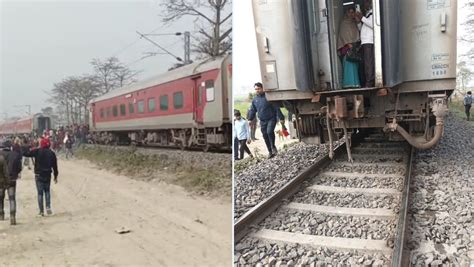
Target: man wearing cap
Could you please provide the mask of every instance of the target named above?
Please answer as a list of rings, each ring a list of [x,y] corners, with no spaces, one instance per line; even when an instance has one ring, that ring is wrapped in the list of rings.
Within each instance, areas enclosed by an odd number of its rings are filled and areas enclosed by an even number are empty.
[[[258,112],[258,118],[260,121],[261,130],[267,149],[269,153],[269,158],[274,157],[277,153],[277,149],[275,145],[275,133],[274,131],[278,118],[283,126],[285,118],[280,109],[280,107],[273,103],[268,102],[266,98],[262,83],[259,82],[254,84],[256,95],[253,99],[248,115],[248,120],[253,121]]]
[[[57,159],[55,154],[50,148],[50,141],[46,138],[42,138],[40,141],[40,149],[34,149],[25,153],[24,156],[29,157],[35,158],[35,164],[34,169],[36,185],[38,194],[39,216],[44,216],[44,210],[43,195],[46,203],[46,210],[48,215],[52,215],[51,204],[50,186],[51,182],[51,174],[53,171],[54,177],[54,182],[57,183],[58,172],[57,163]]]

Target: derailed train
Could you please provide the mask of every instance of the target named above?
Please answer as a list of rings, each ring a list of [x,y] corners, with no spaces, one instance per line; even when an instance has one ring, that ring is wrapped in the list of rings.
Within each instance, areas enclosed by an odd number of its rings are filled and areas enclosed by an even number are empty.
[[[228,55],[224,57],[188,65],[169,71],[163,74],[108,93],[92,100],[90,104],[90,130],[94,133],[99,134],[111,143],[128,143],[153,146],[167,146],[184,148],[200,148],[206,151],[210,148],[230,149],[232,141],[232,105],[230,100],[231,94],[232,73],[231,56]]]
[[[321,0],[271,0],[261,1],[253,0],[253,8],[258,49],[263,83],[269,100],[279,102],[294,114],[294,123],[300,140],[311,143],[323,143],[331,140],[335,132],[342,133],[367,128],[383,129],[391,140],[405,139],[413,146],[420,149],[427,149],[438,143],[442,135],[444,121],[447,111],[447,99],[456,87],[456,61],[457,1],[393,0],[373,0],[374,47],[376,81],[374,88],[341,89],[342,63],[338,57],[336,45],[339,23],[343,16],[344,6],[348,4],[362,4],[363,1]]]

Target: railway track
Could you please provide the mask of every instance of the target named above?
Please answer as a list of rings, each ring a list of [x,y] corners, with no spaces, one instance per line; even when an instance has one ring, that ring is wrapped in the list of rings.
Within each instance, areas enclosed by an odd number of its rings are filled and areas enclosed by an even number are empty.
[[[408,199],[409,182],[411,173],[412,149],[408,144],[399,142],[387,142],[379,135],[372,135],[367,137],[352,149],[354,163],[347,162],[344,145],[337,146],[334,160],[325,157],[296,177],[274,194],[250,210],[238,219],[234,225],[235,243],[235,265],[284,264],[290,265],[331,264],[338,263],[354,265],[384,265],[401,266]]]

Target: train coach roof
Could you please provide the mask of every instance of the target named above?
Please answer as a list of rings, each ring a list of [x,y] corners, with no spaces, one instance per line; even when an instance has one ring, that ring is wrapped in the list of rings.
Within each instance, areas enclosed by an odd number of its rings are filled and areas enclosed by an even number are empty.
[[[149,78],[138,82],[131,85],[116,89],[109,92],[103,95],[93,99],[91,102],[92,103],[112,98],[118,96],[123,95],[140,90],[145,89],[158,84],[162,84],[168,82],[210,70],[220,68],[222,63],[229,56],[225,56],[212,60],[208,60],[195,63],[183,66],[178,68]]]

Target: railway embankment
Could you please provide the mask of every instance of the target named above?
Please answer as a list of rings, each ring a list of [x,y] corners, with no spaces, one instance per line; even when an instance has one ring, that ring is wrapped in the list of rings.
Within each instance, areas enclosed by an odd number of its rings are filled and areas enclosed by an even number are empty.
[[[91,161],[100,168],[110,170],[118,174],[125,175],[134,179],[141,180],[157,180],[163,182],[182,186],[189,191],[195,193],[212,196],[223,196],[228,199],[231,194],[232,179],[231,166],[231,154],[207,153],[195,151],[183,151],[171,149],[158,149],[134,147],[109,146],[93,145],[85,145],[75,151],[77,157]]]

